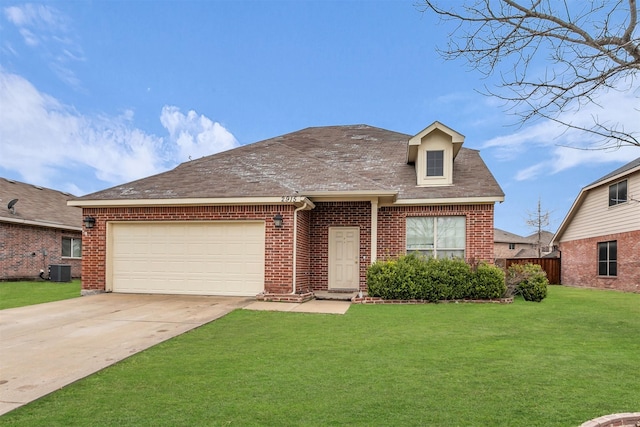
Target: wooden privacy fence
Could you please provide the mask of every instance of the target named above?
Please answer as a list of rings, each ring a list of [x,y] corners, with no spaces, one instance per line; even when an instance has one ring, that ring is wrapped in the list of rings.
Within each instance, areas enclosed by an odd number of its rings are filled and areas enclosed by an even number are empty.
[[[561,258],[507,258],[505,261],[505,269],[508,269],[511,264],[536,264],[540,265],[547,275],[550,284],[560,284],[561,276]]]

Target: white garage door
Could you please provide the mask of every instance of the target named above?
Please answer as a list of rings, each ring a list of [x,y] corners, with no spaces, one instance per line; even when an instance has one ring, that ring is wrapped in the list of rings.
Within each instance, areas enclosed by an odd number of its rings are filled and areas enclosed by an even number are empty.
[[[265,235],[264,222],[147,222],[143,223],[111,223],[109,235],[108,281],[113,292],[253,296],[264,290],[264,259]]]

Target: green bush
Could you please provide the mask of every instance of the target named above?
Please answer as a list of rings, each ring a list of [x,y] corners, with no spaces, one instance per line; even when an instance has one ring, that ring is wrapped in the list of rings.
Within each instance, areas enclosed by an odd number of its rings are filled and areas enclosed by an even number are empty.
[[[512,294],[521,294],[526,301],[540,302],[547,296],[547,287],[549,284],[546,273],[540,265],[528,263],[530,264],[514,264],[509,267],[507,274],[507,286]]]
[[[418,298],[419,287],[415,280],[419,277],[418,271],[421,267],[422,262],[417,256],[411,255],[388,261],[375,261],[369,268],[367,272],[367,283],[369,296],[380,297],[384,299],[413,299]]]
[[[367,286],[369,295],[386,299],[393,299],[393,295],[392,293],[395,286],[397,275],[397,261],[376,261],[367,269]]]
[[[444,258],[442,259],[430,259],[429,263],[433,265],[433,270],[435,274],[434,281],[438,284],[439,300],[463,299],[469,297],[470,290],[473,280],[473,274],[470,266],[460,259],[454,259]]]
[[[498,287],[490,278],[493,273],[483,267],[482,274],[488,277],[482,279],[481,292],[476,291],[477,281],[474,274],[469,265],[460,259],[439,259],[427,258],[415,252],[389,261],[377,261],[368,268],[367,275],[368,296],[386,299],[420,299],[435,302],[442,300],[473,298],[494,298],[494,296],[485,297],[484,295],[495,295]],[[482,296],[475,296],[476,292]]]
[[[507,289],[505,282],[505,274],[503,270],[497,266],[484,263],[480,263],[477,267],[475,272],[473,285],[471,291],[471,297],[475,299],[486,299],[499,298],[503,296]]]

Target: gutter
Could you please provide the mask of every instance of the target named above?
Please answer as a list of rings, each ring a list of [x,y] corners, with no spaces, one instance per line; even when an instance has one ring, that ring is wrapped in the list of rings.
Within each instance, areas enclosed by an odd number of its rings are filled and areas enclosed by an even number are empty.
[[[50,222],[42,220],[37,220],[17,219],[4,217],[0,217],[0,222],[4,222],[17,224],[37,226],[49,228],[59,229],[73,231],[82,231],[82,227],[79,227]]]

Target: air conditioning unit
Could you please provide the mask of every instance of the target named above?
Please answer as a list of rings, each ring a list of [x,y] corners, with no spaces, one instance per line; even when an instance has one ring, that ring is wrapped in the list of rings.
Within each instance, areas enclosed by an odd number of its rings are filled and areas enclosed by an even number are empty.
[[[71,282],[71,265],[53,264],[49,266],[49,277],[51,281],[56,282]]]

